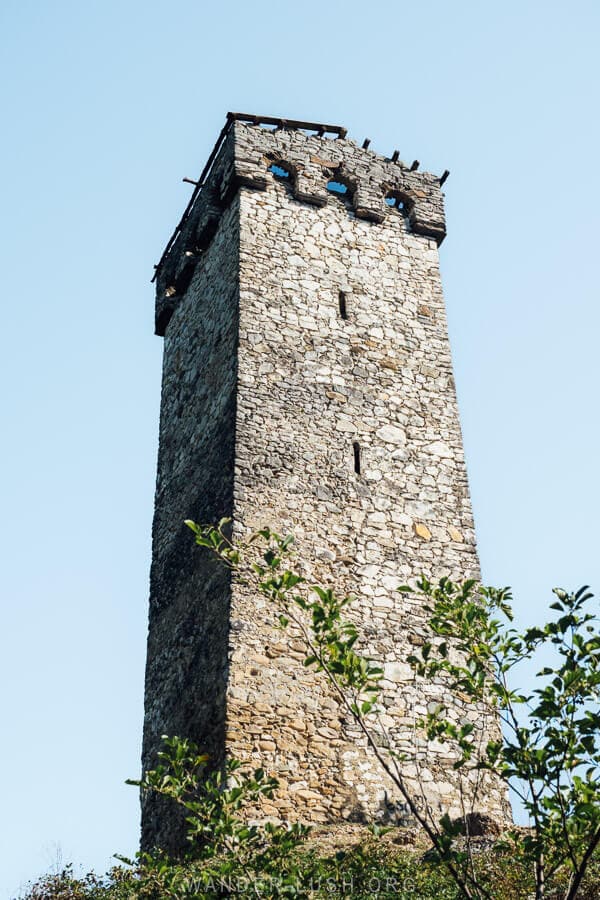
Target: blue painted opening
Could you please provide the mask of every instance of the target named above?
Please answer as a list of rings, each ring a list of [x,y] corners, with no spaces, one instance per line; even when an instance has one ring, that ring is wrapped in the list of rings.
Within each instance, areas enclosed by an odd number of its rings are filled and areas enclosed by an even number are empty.
[[[393,194],[389,195],[385,198],[385,203],[389,206],[397,209],[400,211],[406,211],[406,204],[404,200],[398,196]]]
[[[273,163],[269,168],[269,170],[276,178],[281,179],[289,179],[292,173],[281,165]]]
[[[334,180],[330,180],[327,184],[327,191],[340,195],[344,195],[348,194],[348,186],[343,183]]]
[[[411,204],[400,194],[395,192],[388,194],[385,200],[386,204],[406,215],[410,210]]]

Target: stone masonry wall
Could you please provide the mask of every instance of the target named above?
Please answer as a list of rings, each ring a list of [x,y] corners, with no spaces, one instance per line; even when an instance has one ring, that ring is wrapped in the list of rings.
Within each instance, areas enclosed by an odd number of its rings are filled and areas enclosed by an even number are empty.
[[[297,535],[301,559],[315,561],[306,574],[318,581],[358,595],[354,613],[366,638],[365,651],[384,665],[383,715],[372,726],[385,729],[394,747],[407,753],[416,796],[421,781],[432,809],[460,813],[459,783],[444,749],[415,744],[415,721],[431,702],[440,702],[440,686],[419,684],[405,660],[425,633],[423,611],[394,588],[418,575],[477,577],[478,568],[435,241],[409,233],[405,217],[393,208],[379,226],[358,219],[344,201],[333,196],[319,212],[292,198],[285,185],[274,180],[264,194],[241,190],[240,326],[234,517],[239,534],[268,524]],[[266,812],[320,822],[332,818],[406,815],[358,735],[327,691],[324,678],[301,669],[302,649],[272,627],[273,611],[235,584],[231,615],[237,631],[232,639],[228,707],[230,747],[242,759],[262,760],[282,781],[282,795]],[[504,796],[490,788],[479,806],[498,815]],[[354,443],[360,447],[361,474],[354,473]],[[348,319],[340,317],[339,291],[344,292]],[[458,718],[466,713],[459,700],[452,702]]]
[[[405,660],[425,634],[424,610],[394,588],[418,576],[478,577],[478,566],[438,264],[438,245],[445,232],[441,191],[436,176],[410,171],[348,141],[311,137],[300,131],[272,131],[235,122],[206,185],[159,269],[157,283],[157,330],[166,334],[146,702],[145,762],[151,761],[160,732],[187,734],[218,753],[223,749],[242,759],[260,763],[280,779],[281,792],[255,815],[317,822],[373,819],[408,822],[408,813],[367,752],[365,742],[331,696],[324,677],[301,667],[302,646],[275,627],[273,610],[241,584],[224,582],[200,552],[182,542],[181,521],[190,516],[206,523],[232,512],[238,535],[265,525],[295,533],[307,576],[358,596],[351,612],[365,637],[361,647],[385,667],[381,715],[372,722],[382,739],[408,755],[403,772],[433,813],[461,813],[461,775],[452,769],[447,747],[426,745],[416,734],[415,723],[433,701],[448,700],[443,684],[422,684]],[[501,787],[480,778],[476,808],[502,819],[508,811]],[[159,815],[144,816],[147,843],[169,833]],[[498,734],[497,724],[479,711],[473,719],[482,736]],[[325,190],[330,177],[349,186],[343,197]],[[459,698],[450,698],[456,719],[471,715]],[[275,161],[291,175],[280,180],[267,169]],[[403,210],[385,205],[389,193],[404,200]],[[360,475],[355,472],[355,445],[360,455]]]
[[[154,767],[162,734],[194,737],[218,760],[224,752],[225,706],[228,666],[229,608],[230,579],[227,572],[207,555],[195,552],[189,529],[183,524],[186,517],[211,522],[233,513],[233,471],[237,372],[239,204],[236,197],[222,217],[213,240],[170,321],[165,335],[158,470],[153,535],[148,644],[146,670],[143,769]],[[156,842],[172,850],[182,845],[183,821],[174,820],[171,806],[146,798],[142,818],[142,845],[147,847]]]

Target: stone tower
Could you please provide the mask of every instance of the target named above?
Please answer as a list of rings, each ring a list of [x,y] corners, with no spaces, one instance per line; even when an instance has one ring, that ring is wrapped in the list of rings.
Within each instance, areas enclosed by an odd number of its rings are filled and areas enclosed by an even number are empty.
[[[415,735],[415,721],[442,689],[416,681],[406,659],[425,628],[423,610],[394,589],[416,575],[478,577],[478,565],[438,263],[438,247],[446,233],[440,178],[354,143],[336,126],[230,114],[186,210],[157,267],[156,332],[165,339],[147,662],[143,764],[152,766],[162,733],[192,737],[218,759],[225,752],[262,765],[280,779],[281,792],[263,814],[314,822],[384,818],[402,821],[406,813],[350,723],[345,721],[322,676],[301,667],[301,649],[274,627],[272,611],[195,546],[183,519],[207,523],[231,515],[238,535],[265,525],[295,534],[302,559],[312,563],[311,577],[357,594],[355,611],[370,654],[384,665],[382,724],[394,745],[410,755],[404,772],[433,809],[460,813],[458,774],[451,769],[446,750],[426,748]],[[169,812],[148,801],[143,812],[143,843],[175,847],[182,837]],[[506,798],[495,784],[481,784],[478,809],[502,817]],[[477,724],[488,734],[497,734],[496,722],[480,718]],[[458,699],[454,701],[457,718],[465,714]]]

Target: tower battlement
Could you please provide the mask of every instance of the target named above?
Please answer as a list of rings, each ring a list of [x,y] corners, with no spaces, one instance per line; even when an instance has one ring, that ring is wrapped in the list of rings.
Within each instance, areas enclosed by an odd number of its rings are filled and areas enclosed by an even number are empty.
[[[227,123],[157,269],[156,331],[164,336],[161,422],[153,536],[143,755],[144,768],[153,767],[162,733],[193,738],[218,762],[229,753],[278,777],[281,791],[256,814],[308,822],[371,821],[406,822],[409,814],[374,760],[352,719],[344,715],[321,674],[302,667],[302,648],[276,628],[268,604],[193,545],[185,519],[208,523],[229,515],[238,537],[266,526],[294,534],[307,581],[357,596],[351,610],[367,654],[384,668],[375,738],[397,750],[407,784],[432,815],[461,813],[463,795],[474,790],[445,746],[429,747],[418,739],[416,723],[431,704],[447,703],[456,723],[469,717],[483,740],[500,736],[495,717],[447,696],[443,684],[419,680],[406,660],[428,635],[426,610],[395,587],[417,577],[478,578],[479,570],[439,269],[438,246],[445,233],[441,179],[355,145],[338,126],[233,117]],[[181,846],[181,825],[152,798],[144,798],[143,845]],[[477,809],[500,819],[506,812],[506,797],[499,783],[478,772]]]
[[[345,201],[356,217],[381,224],[387,216],[397,215],[397,208],[385,200],[399,200],[413,233],[431,237],[439,245],[446,235],[443,195],[439,176],[410,168],[399,159],[384,157],[347,139],[344,127],[230,114],[182,219],[157,267],[156,334],[163,335],[173,310],[188,284],[198,261],[212,239],[223,210],[240,187],[265,191],[273,177],[268,168],[275,164],[288,173],[291,196],[302,203],[320,207],[337,201],[326,188],[329,181],[346,186]]]

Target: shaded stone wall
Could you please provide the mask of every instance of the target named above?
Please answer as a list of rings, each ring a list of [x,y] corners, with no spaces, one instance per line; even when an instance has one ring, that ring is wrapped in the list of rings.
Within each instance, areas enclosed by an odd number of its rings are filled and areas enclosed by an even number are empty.
[[[205,554],[195,552],[189,529],[183,524],[186,517],[211,522],[233,513],[233,472],[237,370],[236,353],[238,334],[238,270],[239,222],[238,201],[235,197],[223,216],[213,240],[170,321],[164,347],[159,456],[154,520],[148,643],[146,671],[143,769],[153,767],[162,734],[194,737],[218,760],[224,749],[230,587],[228,573]],[[145,847],[157,842],[174,850],[182,841],[182,821],[173,819],[172,808],[147,799],[142,815],[142,843]]]
[[[150,762],[161,732],[190,735],[217,755],[224,747],[236,757],[262,764],[280,779],[281,794],[255,814],[318,822],[347,818],[407,821],[407,812],[366,751],[364,741],[330,694],[324,678],[301,667],[302,646],[275,627],[273,609],[237,582],[230,586],[182,533],[183,518],[211,521],[232,512],[238,535],[265,525],[295,533],[307,576],[358,596],[352,613],[364,634],[363,649],[384,666],[382,709],[372,728],[409,758],[403,768],[416,793],[435,812],[461,813],[461,776],[452,770],[447,748],[427,746],[416,735],[415,723],[432,701],[447,700],[444,686],[418,683],[405,659],[425,634],[423,609],[394,589],[417,575],[478,577],[478,566],[438,264],[438,245],[445,232],[441,191],[436,176],[411,171],[350,142],[309,136],[301,131],[272,131],[235,122],[209,176],[157,274],[157,331],[165,333],[165,367],[155,531],[146,705],[145,762]],[[506,813],[506,797],[496,784],[479,783],[477,808],[500,818]],[[146,841],[165,834],[149,811],[144,816]],[[483,736],[497,734],[497,724],[479,713],[475,721]],[[346,196],[333,195],[325,189],[330,177],[349,186]],[[268,169],[274,161],[290,172],[287,179],[277,179]],[[468,713],[458,697],[451,704],[457,720]],[[389,193],[404,201],[402,210],[385,205]]]

